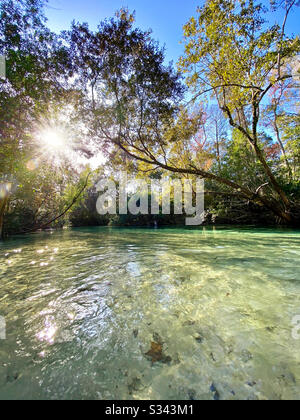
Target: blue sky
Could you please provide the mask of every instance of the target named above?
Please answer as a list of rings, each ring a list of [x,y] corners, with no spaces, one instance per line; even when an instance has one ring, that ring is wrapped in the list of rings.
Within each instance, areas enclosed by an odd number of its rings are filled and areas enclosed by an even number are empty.
[[[46,10],[46,14],[49,20],[48,23],[52,30],[58,31],[69,28],[70,24],[72,20],[89,23],[91,28],[95,29],[100,21],[106,18],[114,15],[115,11],[119,9],[123,6],[136,11],[136,23],[141,29],[153,29],[153,37],[166,47],[166,61],[168,62],[172,60],[176,63],[183,50],[183,45],[179,43],[182,39],[182,26],[188,21],[191,16],[195,15],[197,6],[202,6],[205,0],[49,0],[49,5]],[[287,28],[289,33],[299,33],[300,11],[298,7],[292,14]],[[279,22],[282,22],[282,16],[278,15]]]
[[[136,10],[136,25],[143,29],[152,29],[154,38],[159,41],[161,45],[166,45],[166,58],[167,62],[173,60],[176,62],[184,48],[180,43],[182,36],[182,27],[195,12],[200,0],[112,0],[50,0],[49,5],[57,9],[47,8],[46,13],[49,19],[49,26],[54,30],[66,29],[72,20],[89,22],[91,28],[95,29],[100,21],[107,17],[112,17],[116,11],[123,6],[128,7],[130,11]]]

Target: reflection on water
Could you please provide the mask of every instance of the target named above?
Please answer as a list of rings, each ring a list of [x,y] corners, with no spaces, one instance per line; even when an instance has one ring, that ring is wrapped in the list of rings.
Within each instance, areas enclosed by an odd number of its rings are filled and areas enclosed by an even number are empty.
[[[40,234],[23,237],[0,244],[0,315],[6,318],[7,340],[0,340],[0,398],[133,399],[276,399],[300,398],[300,342],[292,338],[292,318],[300,313],[300,233],[287,230],[216,229],[210,228],[191,230],[169,229],[159,230],[92,228]]]

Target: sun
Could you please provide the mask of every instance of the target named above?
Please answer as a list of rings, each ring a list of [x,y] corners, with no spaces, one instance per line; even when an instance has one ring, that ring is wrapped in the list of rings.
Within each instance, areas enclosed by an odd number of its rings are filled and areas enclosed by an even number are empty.
[[[67,146],[67,143],[66,138],[63,133],[58,130],[54,129],[46,129],[40,133],[40,140],[44,147],[50,151],[57,153],[57,154],[66,152],[65,151]]]
[[[79,137],[79,133],[81,133],[81,129],[73,126],[71,128],[67,123],[67,118],[66,121],[53,119],[52,121],[42,122],[35,128],[32,136],[35,156],[28,161],[26,165],[29,171],[34,171],[38,167],[44,163],[47,162],[57,166],[68,164],[75,168],[80,168],[88,165],[95,169],[104,163],[106,159],[102,153],[92,154],[92,159],[87,152],[85,155],[85,150],[89,150]]]
[[[55,125],[54,123],[50,125],[45,125],[37,129],[34,135],[34,140],[36,151],[36,156],[27,163],[27,168],[31,171],[35,169],[44,161],[49,161],[56,165],[59,165],[64,162],[74,159],[74,143],[69,130],[65,126],[58,123]]]

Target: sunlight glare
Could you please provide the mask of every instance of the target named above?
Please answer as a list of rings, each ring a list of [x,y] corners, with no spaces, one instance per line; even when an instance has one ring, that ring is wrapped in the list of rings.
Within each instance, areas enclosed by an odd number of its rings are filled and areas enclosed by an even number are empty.
[[[41,140],[47,148],[53,151],[58,152],[64,151],[66,144],[63,134],[56,130],[52,129],[48,129],[41,133]]]

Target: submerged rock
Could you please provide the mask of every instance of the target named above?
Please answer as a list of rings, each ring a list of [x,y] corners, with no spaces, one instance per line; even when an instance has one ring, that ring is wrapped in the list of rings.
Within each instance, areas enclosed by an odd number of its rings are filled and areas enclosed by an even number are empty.
[[[296,379],[293,373],[289,372],[288,372],[284,374],[283,374],[278,377],[278,379],[288,383],[288,382],[292,382],[292,383],[296,384]]]
[[[250,382],[247,382],[247,385],[250,387],[254,387],[257,383],[253,381],[252,382],[248,381]]]
[[[241,356],[242,361],[245,363],[246,363],[253,359],[253,355],[247,350],[243,350]]]
[[[196,391],[194,389],[190,389],[189,391],[188,389],[188,396],[189,400],[196,400]]]
[[[271,333],[272,333],[276,330],[276,326],[271,326],[273,327],[266,327],[266,331],[267,331]]]
[[[215,395],[213,396],[215,401],[221,400],[220,399],[220,395],[214,383],[213,382],[211,386],[210,387],[210,391]]]
[[[21,375],[17,372],[16,372],[11,375],[7,375],[6,380],[6,381],[11,383],[12,382],[17,381],[20,376]]]
[[[213,353],[211,351],[210,356],[214,363],[215,361],[216,363],[216,359]]]
[[[190,281],[190,277],[188,276],[181,276],[177,278],[177,281],[181,284],[185,283],[186,281]]]
[[[177,365],[181,363],[181,360],[178,353],[176,353],[175,357],[173,358],[173,362],[176,366]]]
[[[210,387],[210,391],[214,393],[218,390],[216,388],[213,382]]]
[[[161,337],[158,333],[154,332],[153,335],[153,339],[154,341],[163,345],[164,343]]]
[[[199,333],[198,332],[195,336],[194,334],[194,339],[199,343],[201,344],[204,340],[203,336]]]
[[[195,325],[196,321],[190,320],[186,321],[181,325],[186,326],[191,326]]]
[[[141,391],[144,387],[140,378],[138,377],[133,377],[128,383],[128,390],[130,395],[135,391]]]

